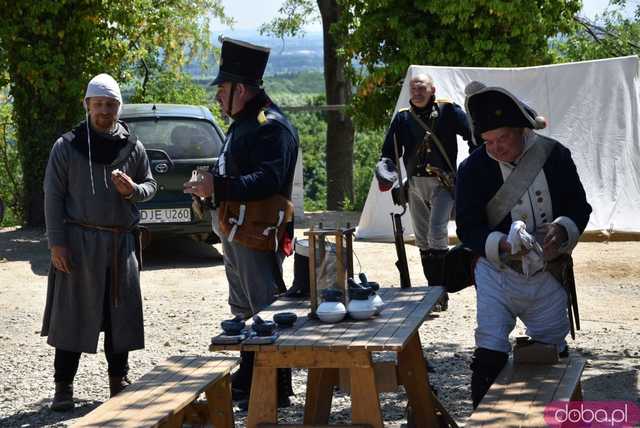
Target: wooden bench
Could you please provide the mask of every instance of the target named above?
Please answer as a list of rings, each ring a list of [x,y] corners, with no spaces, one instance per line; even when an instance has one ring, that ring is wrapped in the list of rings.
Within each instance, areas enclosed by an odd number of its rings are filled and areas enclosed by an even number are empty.
[[[205,418],[217,428],[234,426],[229,373],[238,363],[238,359],[222,356],[177,356],[170,358],[150,371],[123,391],[80,419],[73,427],[180,427],[184,421],[197,414],[201,415],[203,409],[198,410],[195,402],[204,391],[207,401]]]
[[[585,366],[585,360],[578,358],[566,358],[555,364],[522,364],[514,365],[511,358],[477,408],[466,423],[465,427],[546,427],[544,416],[545,406],[554,401],[577,401],[582,400],[582,394],[580,378]]]

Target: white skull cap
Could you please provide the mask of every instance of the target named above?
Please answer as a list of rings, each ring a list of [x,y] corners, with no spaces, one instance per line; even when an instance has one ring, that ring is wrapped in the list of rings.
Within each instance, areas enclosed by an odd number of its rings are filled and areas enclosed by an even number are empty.
[[[87,87],[84,99],[86,103],[87,98],[101,96],[116,99],[122,107],[122,98],[119,86],[115,79],[106,73],[102,73],[92,78]]]

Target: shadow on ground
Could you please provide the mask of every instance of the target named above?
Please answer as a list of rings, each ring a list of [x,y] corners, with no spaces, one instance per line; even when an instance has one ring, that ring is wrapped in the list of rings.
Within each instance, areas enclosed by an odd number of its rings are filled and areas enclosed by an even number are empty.
[[[29,409],[21,410],[14,414],[0,419],[0,426],[5,427],[31,427],[54,426],[68,426],[76,419],[80,418],[103,403],[98,401],[75,400],[75,407],[72,411],[66,412],[55,412],[49,409],[50,400],[46,399],[33,404]]]
[[[175,238],[155,241],[143,253],[144,270],[172,269],[202,267],[222,265],[222,255],[215,246],[185,238]],[[46,236],[44,230],[39,228],[2,228],[0,232],[0,263],[15,262],[28,262],[34,275],[47,276],[50,264],[50,259]]]
[[[38,228],[4,228],[0,230],[0,263],[13,262],[29,262],[33,273],[40,276],[47,275],[50,263],[49,252],[47,246],[47,241],[44,229]]]

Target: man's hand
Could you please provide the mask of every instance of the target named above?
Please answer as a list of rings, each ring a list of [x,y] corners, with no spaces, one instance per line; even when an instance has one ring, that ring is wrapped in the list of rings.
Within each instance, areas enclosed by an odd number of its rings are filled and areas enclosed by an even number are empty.
[[[183,184],[183,192],[199,196],[203,198],[208,198],[212,196],[214,191],[213,181],[213,177],[211,173],[204,171],[197,171],[197,174],[193,174],[191,180]]]
[[[545,260],[552,260],[558,256],[560,247],[568,240],[568,234],[565,228],[559,224],[555,223],[549,223],[541,226],[540,230],[545,234],[543,244],[543,254]]]
[[[130,197],[133,193],[135,188],[135,184],[131,178],[127,174],[123,172],[118,169],[112,171],[111,179],[116,187],[116,189],[122,196],[126,197]]]
[[[377,164],[375,170],[375,175],[377,179],[379,188],[382,192],[390,190],[398,179],[398,173],[395,165],[391,159],[387,158],[382,158]]]
[[[70,273],[72,268],[71,263],[70,252],[67,247],[63,246],[51,246],[51,260],[54,267],[61,272]]]
[[[530,250],[523,248],[517,253],[515,254],[511,254],[512,249],[511,245],[505,236],[499,242],[499,251],[500,255],[503,255],[517,257],[522,257],[526,255]]]

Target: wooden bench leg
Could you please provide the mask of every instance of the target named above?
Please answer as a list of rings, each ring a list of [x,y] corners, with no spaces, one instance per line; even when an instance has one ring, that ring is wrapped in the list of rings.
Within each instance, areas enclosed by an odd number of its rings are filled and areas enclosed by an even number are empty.
[[[407,344],[407,346],[398,355],[398,370],[401,382],[404,386],[407,393],[409,405],[411,406],[413,412],[416,427],[436,427],[440,426],[436,411],[433,394],[429,387],[427,370],[423,355],[419,337],[417,331]]]
[[[207,400],[210,420],[215,428],[234,428],[234,422],[232,404],[232,397],[230,377],[228,374],[214,384],[204,392]]]
[[[185,415],[184,411],[181,411],[176,414],[172,415],[167,421],[160,424],[159,426],[162,428],[181,428],[183,424]]]
[[[571,397],[571,400],[574,401],[583,401],[583,396],[582,392],[581,383],[582,382],[578,381],[575,389]]]
[[[350,368],[352,408],[352,424],[368,424],[374,428],[383,428],[383,422],[378,393],[376,386],[374,366],[362,368]],[[368,358],[370,359],[370,354],[366,353]]]
[[[304,417],[304,424],[320,425],[324,425],[328,424],[334,387],[338,382],[338,369],[334,368],[313,368],[308,370],[308,377]]]

